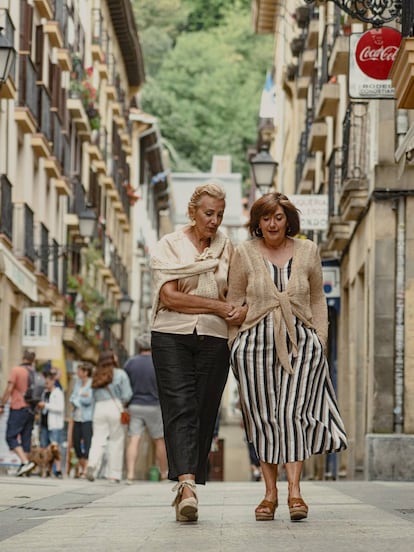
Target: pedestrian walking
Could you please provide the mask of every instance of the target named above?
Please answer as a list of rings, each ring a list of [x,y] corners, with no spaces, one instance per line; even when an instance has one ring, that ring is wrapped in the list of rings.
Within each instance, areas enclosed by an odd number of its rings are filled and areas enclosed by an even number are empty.
[[[29,386],[29,370],[35,370],[35,354],[25,349],[21,364],[12,368],[8,379],[8,383],[0,402],[0,414],[4,413],[5,404],[10,400],[10,408],[7,422],[6,439],[10,450],[14,452],[18,457],[21,463],[17,471],[17,476],[27,475],[34,469],[35,463],[28,460],[28,456],[31,448],[31,442],[34,420],[34,411],[24,398]]]
[[[229,239],[219,229],[223,219],[225,204],[225,192],[217,183],[207,183],[196,188],[188,204],[189,225],[162,238],[158,243],[152,255],[151,264],[154,283],[154,296],[152,326],[152,350],[163,418],[170,479],[178,482],[172,490],[177,492],[173,505],[176,509],[176,521],[194,521],[198,519],[198,502],[195,483],[205,484],[207,476],[207,464],[216,419],[229,368],[228,332],[227,321],[230,317],[237,317],[239,310],[226,302],[228,269],[233,247]]]
[[[159,470],[161,480],[167,479],[168,471],[165,443],[163,433],[163,424],[156,379],[151,353],[151,336],[145,333],[137,338],[139,354],[129,359],[125,364],[124,369],[130,381],[133,392],[133,396],[128,405],[130,420],[128,428],[128,440],[126,451],[127,482],[132,482],[135,477],[135,467],[141,438],[146,428],[154,444],[156,464]]]
[[[77,378],[72,392],[70,398],[70,402],[73,408],[72,415],[72,442],[79,465],[78,477],[82,478],[86,477],[87,466],[93,431],[93,408],[94,404],[92,386],[92,374],[93,366],[89,363],[85,362],[78,365],[77,370]]]
[[[52,369],[45,374],[45,390],[41,401],[38,406],[40,413],[40,448],[47,448],[50,444],[55,443],[59,446],[59,451],[62,453],[64,423],[64,411],[65,407],[64,400],[64,395],[61,387],[56,385],[57,370]],[[62,462],[60,454],[54,463],[54,472],[56,477],[62,478]]]
[[[288,482],[288,503],[291,521],[307,518],[309,508],[301,496],[300,483],[303,461],[313,454],[342,451],[347,447],[347,441],[343,423],[339,413],[325,353],[328,323],[326,298],[324,294],[321,262],[316,244],[309,240],[293,238],[299,233],[300,223],[298,210],[283,193],[271,192],[261,197],[252,205],[248,228],[253,239],[240,244],[236,249],[230,266],[228,301],[245,307],[245,318],[242,324],[230,327],[231,360],[232,368],[238,381],[241,407],[248,439],[252,443],[259,458],[265,485],[265,497],[255,510],[256,520],[272,520],[278,504],[277,483],[278,466],[284,463]]]
[[[93,482],[100,469],[104,456],[107,458],[106,477],[109,481],[118,482],[122,479],[125,437],[125,427],[121,422],[121,413],[133,395],[128,376],[124,371],[118,368],[117,360],[112,350],[105,350],[100,353],[97,365],[92,377],[92,384],[94,405],[93,424],[93,433],[89,455],[87,471],[87,479]]]

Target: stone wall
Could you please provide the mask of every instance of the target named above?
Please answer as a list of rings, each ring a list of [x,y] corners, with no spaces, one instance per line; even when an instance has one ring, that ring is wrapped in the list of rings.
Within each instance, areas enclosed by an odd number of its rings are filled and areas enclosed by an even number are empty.
[[[367,434],[365,442],[366,446],[365,455],[365,479],[371,480],[414,481],[414,434]]]

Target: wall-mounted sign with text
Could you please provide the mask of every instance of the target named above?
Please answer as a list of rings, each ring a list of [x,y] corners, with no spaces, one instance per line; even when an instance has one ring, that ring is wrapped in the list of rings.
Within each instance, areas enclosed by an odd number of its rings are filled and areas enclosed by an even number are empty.
[[[300,224],[301,230],[324,231],[328,228],[328,194],[316,195],[300,194],[298,195],[289,195],[289,198],[292,202],[300,211]]]
[[[394,99],[394,94],[391,79],[388,79],[391,68],[400,46],[401,40],[401,34],[393,28],[386,27],[371,29],[363,33],[355,33],[350,35],[349,82],[349,96],[354,99]]]

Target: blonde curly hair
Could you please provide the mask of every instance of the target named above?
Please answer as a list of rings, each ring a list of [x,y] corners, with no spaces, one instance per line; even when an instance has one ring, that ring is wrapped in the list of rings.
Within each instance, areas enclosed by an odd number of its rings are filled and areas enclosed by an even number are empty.
[[[188,204],[188,215],[191,219],[191,210],[197,210],[200,204],[201,200],[204,195],[208,195],[214,198],[224,201],[224,207],[226,194],[222,186],[214,181],[211,181],[204,184],[197,186],[194,191],[192,195]]]

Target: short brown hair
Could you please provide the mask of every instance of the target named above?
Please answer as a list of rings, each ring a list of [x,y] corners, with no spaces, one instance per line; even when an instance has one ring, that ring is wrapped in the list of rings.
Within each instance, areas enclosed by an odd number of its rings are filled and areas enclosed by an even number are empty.
[[[261,232],[259,227],[260,219],[264,216],[273,214],[276,210],[278,206],[282,207],[287,218],[287,223],[286,236],[294,236],[298,234],[300,230],[300,222],[299,211],[289,199],[287,196],[279,192],[271,192],[264,195],[255,201],[250,210],[250,219],[246,226],[247,226],[251,236],[256,236],[261,237]]]
[[[35,358],[35,353],[31,351],[27,350],[26,349],[23,353],[23,357],[22,358],[24,363],[28,363],[32,364],[34,362]]]
[[[79,364],[78,368],[85,372],[86,372],[88,377],[91,377],[93,369],[93,365],[91,363],[87,362],[82,362],[84,363]]]

